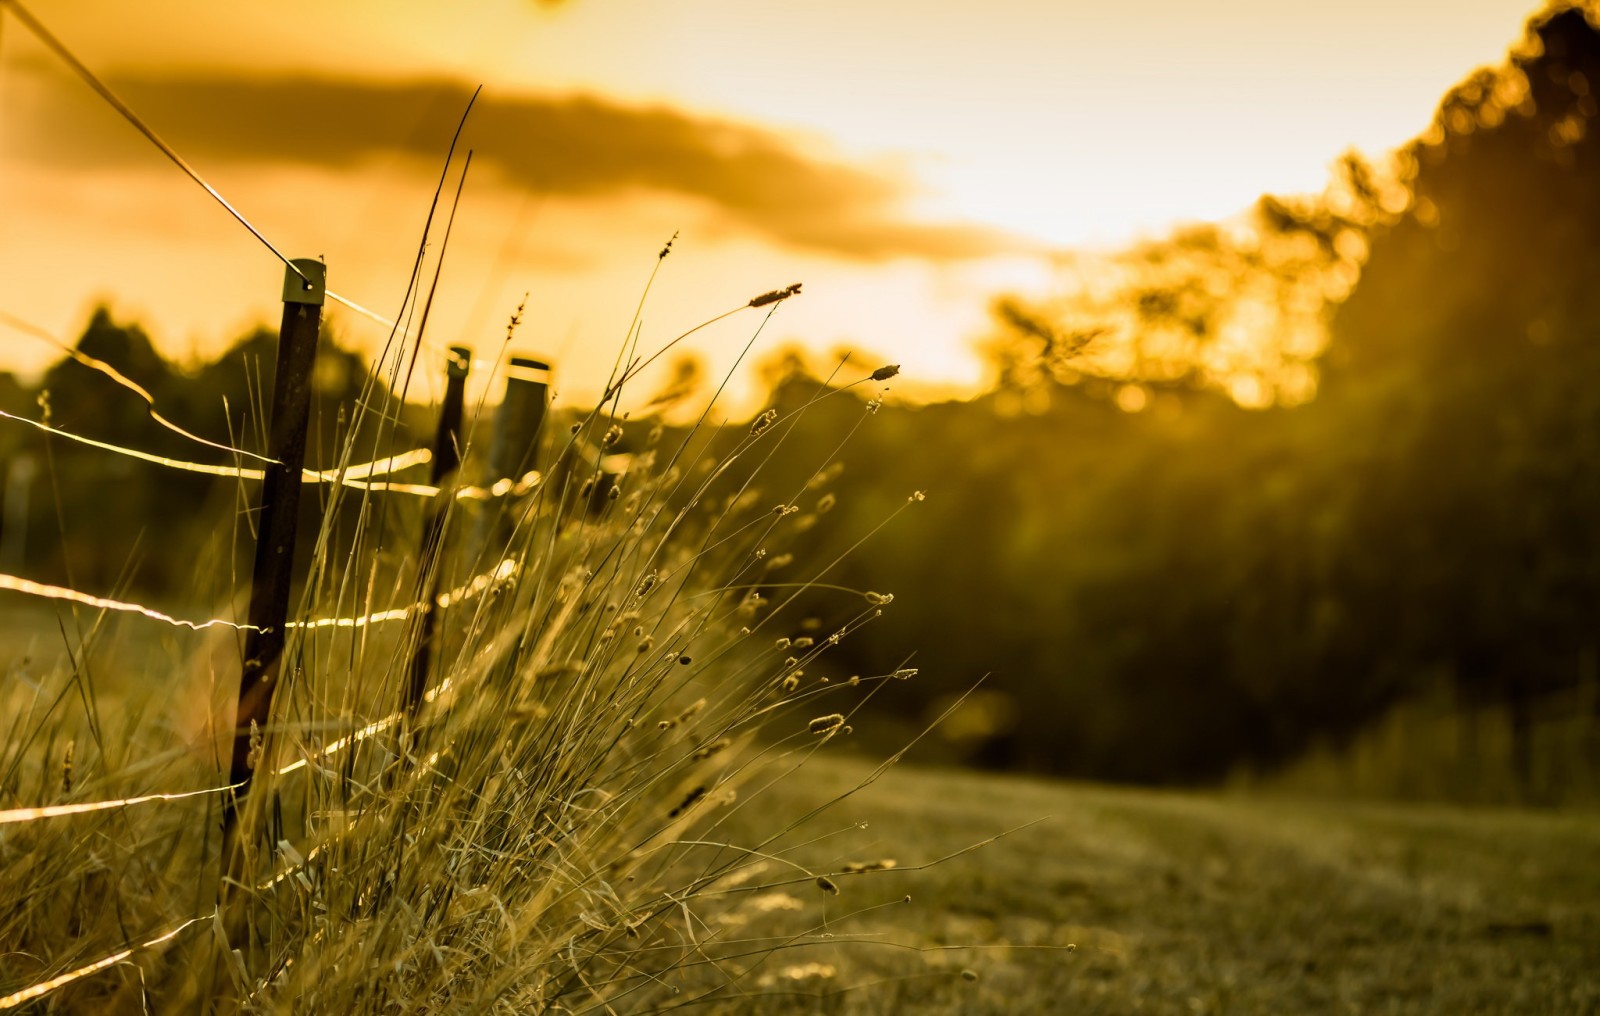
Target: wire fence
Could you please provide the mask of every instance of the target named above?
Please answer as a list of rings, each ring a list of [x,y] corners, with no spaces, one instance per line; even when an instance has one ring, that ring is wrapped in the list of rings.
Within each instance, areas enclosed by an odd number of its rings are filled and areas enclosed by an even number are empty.
[[[0,309],[0,324],[54,346],[71,361],[97,372],[142,401],[152,421],[185,440],[254,464],[217,464],[172,457],[71,432],[48,422],[0,411],[0,417],[60,439],[167,470],[263,483],[263,502],[273,485],[273,470],[282,467],[299,482],[426,499],[435,509],[433,519],[443,520],[442,504],[492,502],[540,492],[547,479],[537,468],[526,469],[527,453],[511,455],[516,464],[497,469],[492,454],[489,482],[466,484],[441,459],[444,450],[459,453],[446,439],[441,413],[441,436],[434,449],[417,448],[334,469],[315,470],[194,433],[163,413],[152,393],[115,367]],[[18,0],[0,0],[0,15],[11,14],[173,164],[231,215],[234,220],[311,290],[325,268],[317,263],[292,260]],[[535,386],[541,408],[521,423],[532,428],[515,435],[496,434],[496,445],[536,442],[550,377],[548,364],[530,360],[476,360],[462,346],[443,349],[425,337],[427,306],[415,331],[352,299],[321,287],[321,295],[387,328],[400,345],[379,356],[379,370],[391,354],[394,376],[408,359],[414,369],[422,349],[439,358],[453,380],[477,366],[489,369],[491,384],[503,369],[509,386]],[[483,595],[518,577],[518,558],[507,556],[450,590],[438,591],[437,583],[406,603],[358,615],[282,620],[283,628],[301,631],[356,630],[422,616]],[[225,800],[225,845],[232,800],[248,790],[248,778],[193,790],[143,794],[0,810],[0,827],[216,797]],[[221,627],[254,636],[268,630],[264,625],[217,618],[190,621],[139,603],[0,573],[0,590],[142,617],[165,625],[198,631]],[[225,956],[227,936],[221,923],[228,877],[217,910],[176,923],[167,930],[0,997],[0,1010],[19,1007],[146,952],[162,949],[198,923],[216,921]],[[276,776],[321,772],[319,763],[404,723],[419,703],[439,703],[457,687],[456,676],[445,676],[428,686],[418,683],[405,707],[364,723],[321,746],[302,744],[297,757],[271,768]],[[595,414],[614,398],[621,385],[693,333],[746,308],[771,308],[799,292],[799,285],[768,292],[699,324],[649,356],[619,360]],[[618,449],[585,446],[575,434],[569,448],[595,475],[627,471],[632,456]],[[264,880],[245,883],[264,890],[304,874],[308,857],[285,851],[288,865]],[[399,318],[417,310],[417,284],[432,222],[432,210]],[[392,479],[397,473],[431,465],[431,483]],[[439,574],[426,555],[438,549],[425,535],[419,575]],[[504,428],[508,416],[503,403],[499,421]],[[455,154],[452,140],[446,173]]]
[[[163,413],[152,393],[111,365],[65,343],[16,316],[0,311],[0,323],[56,347],[67,359],[102,375],[141,400],[153,422],[186,440],[235,457],[235,464],[215,464],[163,455],[70,432],[50,423],[0,411],[5,420],[109,454],[170,470],[264,483],[262,499],[270,498],[274,482],[270,471],[285,464],[271,456],[200,436]],[[438,501],[487,501],[527,494],[539,487],[543,477],[537,470],[523,471],[480,485],[457,483],[440,468],[431,449],[415,449],[329,470],[299,469],[298,482],[336,485],[372,493],[391,493]],[[34,15],[17,0],[0,0],[0,15],[9,13],[171,162],[220,205],[310,290],[314,281],[306,267],[291,260]],[[480,595],[515,576],[516,562],[508,558],[451,590],[364,615],[288,621],[285,626],[303,630],[356,629],[403,620]],[[219,627],[259,633],[264,626],[223,619],[185,620],[143,604],[0,573],[0,590],[135,615],[168,625],[197,631]],[[196,790],[146,793],[99,800],[0,810],[0,827],[218,796],[230,797],[247,789],[248,779]],[[217,917],[225,892],[215,913],[191,918],[154,937],[129,943],[108,955],[0,997],[0,1009],[15,1009],[132,958],[138,952],[160,949],[197,924]],[[397,724],[400,713],[385,716],[277,768],[278,776],[301,770]],[[422,348],[421,329],[414,335],[392,320],[347,297],[329,291],[324,295],[413,343],[412,364]],[[397,473],[434,464],[433,483],[392,480]],[[450,370],[463,373],[473,365],[466,350],[452,350],[444,355]],[[436,699],[449,684],[448,680],[426,690],[426,699]],[[267,887],[290,876],[286,871],[262,884]],[[240,465],[239,458],[261,464]]]

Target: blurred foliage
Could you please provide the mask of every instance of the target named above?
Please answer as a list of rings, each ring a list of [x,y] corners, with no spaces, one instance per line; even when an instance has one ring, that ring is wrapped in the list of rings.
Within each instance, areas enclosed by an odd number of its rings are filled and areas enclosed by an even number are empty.
[[[8,558],[5,568],[37,581],[69,585],[102,594],[116,587],[175,593],[206,603],[229,596],[237,582],[234,549],[251,547],[249,486],[204,475],[163,469],[11,423],[0,440],[7,475],[5,525],[22,533],[0,534]],[[265,446],[264,422],[276,364],[277,335],[262,329],[243,338],[216,360],[190,375],[162,358],[140,327],[116,323],[104,307],[96,310],[75,347],[145,388],[163,415],[206,439],[259,454]],[[226,466],[260,467],[259,461],[193,442],[152,420],[145,403],[106,375],[65,358],[47,371],[36,387],[27,390],[7,374],[0,381],[0,408],[71,433],[174,459]],[[363,360],[326,336],[318,351],[306,465],[319,469],[335,465],[357,400],[380,400],[388,389],[369,375]],[[313,486],[305,498],[303,527],[315,534],[325,492]],[[357,447],[377,448],[378,434],[367,433]]]
[[[1543,700],[1595,701],[1600,569],[1600,142],[1593,130],[1600,77],[1600,31],[1581,9],[1541,14],[1505,66],[1475,73],[1445,97],[1430,128],[1381,167],[1347,155],[1323,196],[1264,200],[1241,222],[1189,228],[1108,258],[1075,262],[1056,300],[999,299],[987,349],[999,381],[991,392],[964,404],[881,405],[871,363],[853,359],[834,375],[789,350],[766,366],[779,440],[757,493],[711,483],[719,498],[759,498],[800,511],[790,543],[768,547],[755,576],[773,638],[823,638],[874,594],[894,594],[875,628],[829,651],[807,681],[917,669],[914,680],[886,683],[854,725],[858,737],[896,748],[947,710],[951,720],[918,750],[950,760],[1146,782],[1213,780],[1242,765],[1269,766],[1356,734],[1399,701],[1442,693],[1481,715],[1508,715],[1512,776],[1529,785],[1529,719]],[[130,560],[136,584],[171,589],[193,579],[192,554],[153,552],[145,528],[240,508],[236,486],[188,479],[134,480],[134,467],[55,441],[29,518],[28,577],[106,589]],[[142,333],[98,314],[79,345],[136,379],[194,430],[259,446],[260,392],[269,390],[271,336],[256,336],[192,379],[163,364]],[[65,363],[44,379],[52,421],[66,428],[173,455],[198,456],[97,376]],[[321,455],[331,454],[347,406],[368,382],[359,362],[330,350],[315,423]],[[701,368],[686,360],[651,407],[669,406],[704,386]],[[39,436],[7,428],[0,452],[44,456]],[[38,394],[0,377],[0,400],[9,411]],[[631,422],[613,452],[631,449],[655,420]],[[682,454],[685,471],[717,455]],[[739,424],[716,440],[730,445],[747,431]]]
[[[1316,393],[1315,363],[1327,344],[1325,306],[1347,296],[1358,277],[1372,231],[1395,221],[1408,199],[1400,173],[1405,161],[1380,170],[1353,151],[1338,160],[1334,179],[1322,196],[1294,199],[1264,196],[1248,214],[1233,222],[1192,224],[1161,240],[1146,241],[1111,255],[1077,255],[1066,261],[1060,294],[1040,303],[1005,296],[994,303],[997,331],[985,345],[1003,388],[1022,391],[1092,378],[1125,383],[1120,400],[1124,409],[1142,409],[1148,386],[1210,387],[1226,392],[1243,406],[1298,405]]]
[[[1329,192],[1316,200],[1263,199],[1245,226],[1194,228],[1127,253],[1053,303],[996,303],[998,390],[970,404],[886,408],[854,438],[833,511],[807,556],[824,562],[916,488],[930,496],[826,575],[826,581],[896,593],[876,638],[845,645],[840,662],[863,673],[891,671],[914,648],[921,674],[896,702],[917,701],[902,736],[983,675],[1020,707],[1000,714],[992,737],[947,745],[954,756],[1003,765],[1134,780],[1195,780],[1291,758],[1316,737],[1348,738],[1398,700],[1448,687],[1466,710],[1499,703],[1510,717],[1513,774],[1526,785],[1533,767],[1528,726],[1539,701],[1595,683],[1600,571],[1600,163],[1592,85],[1600,86],[1600,32],[1581,10],[1544,14],[1505,67],[1475,74],[1444,98],[1432,127],[1382,172],[1346,157]],[[862,411],[832,398],[808,413]]]

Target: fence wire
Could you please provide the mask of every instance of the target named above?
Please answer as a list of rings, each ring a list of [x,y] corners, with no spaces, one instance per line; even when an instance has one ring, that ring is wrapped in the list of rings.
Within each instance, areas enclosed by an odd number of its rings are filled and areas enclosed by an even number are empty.
[[[101,374],[137,396],[145,403],[150,417],[161,426],[189,440],[215,449],[268,463],[275,463],[273,459],[247,450],[214,441],[197,435],[174,422],[160,413],[150,392],[109,364],[61,341],[45,330],[0,309],[0,323],[45,342],[80,364]]]
[[[432,452],[423,447],[340,469],[302,470],[303,483],[336,484],[364,491],[396,493],[425,498],[436,498],[446,489],[431,484],[368,479],[387,475],[432,462]],[[167,468],[197,474],[248,480],[264,480],[265,471],[254,467],[225,466],[172,458],[66,431],[43,422],[0,410],[0,417],[27,425],[50,435],[104,451]],[[502,477],[487,485],[464,484],[449,490],[450,497],[459,501],[485,501],[528,493],[543,482],[543,474],[535,469],[515,478]]]
[[[0,1010],[11,1009],[44,996],[78,980],[126,961],[138,952],[162,946],[175,939],[193,925],[215,919],[216,911],[202,916],[189,919],[168,931],[136,945],[129,945],[121,950],[83,966],[0,998]]]
[[[0,811],[0,825],[9,825],[129,807],[157,801],[177,801],[225,792],[236,788],[231,785],[184,792],[147,794],[117,799],[37,807],[12,809]]]
[[[251,625],[218,618],[196,621],[178,618],[142,604],[99,596],[66,587],[43,583],[0,572],[0,590],[15,592],[40,598],[79,603],[94,608],[135,614],[171,625],[197,631],[215,627],[224,627],[239,631],[256,630]],[[356,629],[407,618],[423,607],[423,600],[359,616],[317,618],[285,623],[289,629]],[[488,571],[475,576],[462,585],[439,594],[434,601],[438,607],[445,608],[478,595],[516,575],[517,563],[508,557]]]

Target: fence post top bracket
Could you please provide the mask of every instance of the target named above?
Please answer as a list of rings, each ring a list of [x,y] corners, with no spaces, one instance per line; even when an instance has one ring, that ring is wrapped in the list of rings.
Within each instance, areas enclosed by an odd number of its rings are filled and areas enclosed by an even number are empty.
[[[510,357],[507,375],[508,380],[531,382],[548,386],[552,378],[552,369],[548,361],[526,356],[515,355]]]
[[[287,303],[322,306],[325,302],[327,266],[321,260],[306,258],[292,260],[285,270],[282,302]]]

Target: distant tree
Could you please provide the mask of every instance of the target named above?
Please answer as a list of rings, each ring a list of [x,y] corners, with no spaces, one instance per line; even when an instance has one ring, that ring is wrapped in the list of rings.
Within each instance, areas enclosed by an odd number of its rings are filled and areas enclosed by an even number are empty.
[[[1193,224],[1115,254],[1078,257],[1063,274],[1063,295],[1044,303],[1007,295],[994,302],[995,331],[985,346],[1002,387],[1014,389],[1097,380],[1156,389],[1204,387],[1223,391],[1246,407],[1307,402],[1316,393],[1316,362],[1326,346],[1327,306],[1347,295],[1359,274],[1371,231],[1395,219],[1407,195],[1395,172],[1381,172],[1356,153],[1340,158],[1334,178],[1322,196],[1291,199],[1264,196],[1249,213],[1232,222]]]
[[[211,544],[214,557],[248,550],[249,524],[217,525],[238,510],[239,483],[166,468],[11,424],[7,457],[28,456],[40,472],[28,500],[26,561],[30,578],[103,591],[119,585],[148,592],[195,594],[193,561],[201,545]],[[263,448],[266,411],[272,389],[277,340],[273,332],[256,331],[190,377],[163,358],[140,326],[117,322],[104,307],[95,310],[75,349],[108,366],[148,392],[162,416],[211,441],[248,450]],[[9,413],[47,421],[59,430],[170,458],[222,465],[251,463],[184,437],[155,422],[144,399],[99,371],[68,357],[46,370],[37,389],[0,392]],[[347,439],[359,400],[381,409],[390,397],[362,359],[329,339],[322,343],[313,377],[314,393],[308,464],[321,469],[335,464]],[[390,405],[387,412],[368,414],[353,453],[358,462],[415,439],[401,407]],[[307,525],[314,525],[325,490],[316,490],[306,499]],[[233,532],[238,540],[217,544],[218,535]],[[228,590],[203,590],[198,595],[224,595]],[[381,426],[390,443],[379,445]]]
[[[1600,176],[1593,82],[1600,82],[1600,34],[1584,12],[1565,7],[1540,16],[1507,66],[1473,74],[1442,101],[1434,126],[1381,174],[1348,159],[1329,194],[1302,201],[1262,199],[1250,229],[1198,228],[1127,254],[1057,304],[998,303],[994,352],[1001,389],[982,404],[882,411],[848,453],[871,473],[845,472],[831,522],[873,523],[893,504],[866,489],[926,487],[930,501],[874,538],[871,551],[833,573],[842,583],[895,591],[878,640],[845,645],[842,660],[865,671],[894,665],[874,644],[919,651],[922,673],[904,693],[932,703],[983,674],[1022,705],[1004,757],[1024,766],[1134,779],[1207,778],[1240,761],[1285,759],[1318,735],[1345,736],[1397,699],[1445,680],[1469,703],[1508,703],[1524,782],[1531,780],[1530,727],[1539,698],[1592,674],[1600,603],[1600,259]],[[1255,300],[1304,301],[1299,319],[1327,337],[1236,356],[1225,336]],[[1297,364],[1319,374],[1316,400],[1290,411],[1281,378]],[[1248,406],[1276,400],[1281,408],[1244,413],[1210,391]]]
[[[1600,76],[1600,35],[1590,14],[1569,6],[1536,19],[1525,42],[1506,66],[1474,74],[1444,98],[1431,130],[1405,150],[1414,197],[1407,217],[1375,239],[1363,279],[1337,316],[1322,413],[1365,449],[1351,474],[1341,598],[1387,620],[1387,653],[1418,670],[1443,667],[1468,699],[1509,701],[1522,776],[1530,776],[1529,733],[1533,703],[1540,694],[1574,684],[1597,648],[1594,620],[1600,611],[1600,359],[1600,139],[1594,132]]]

